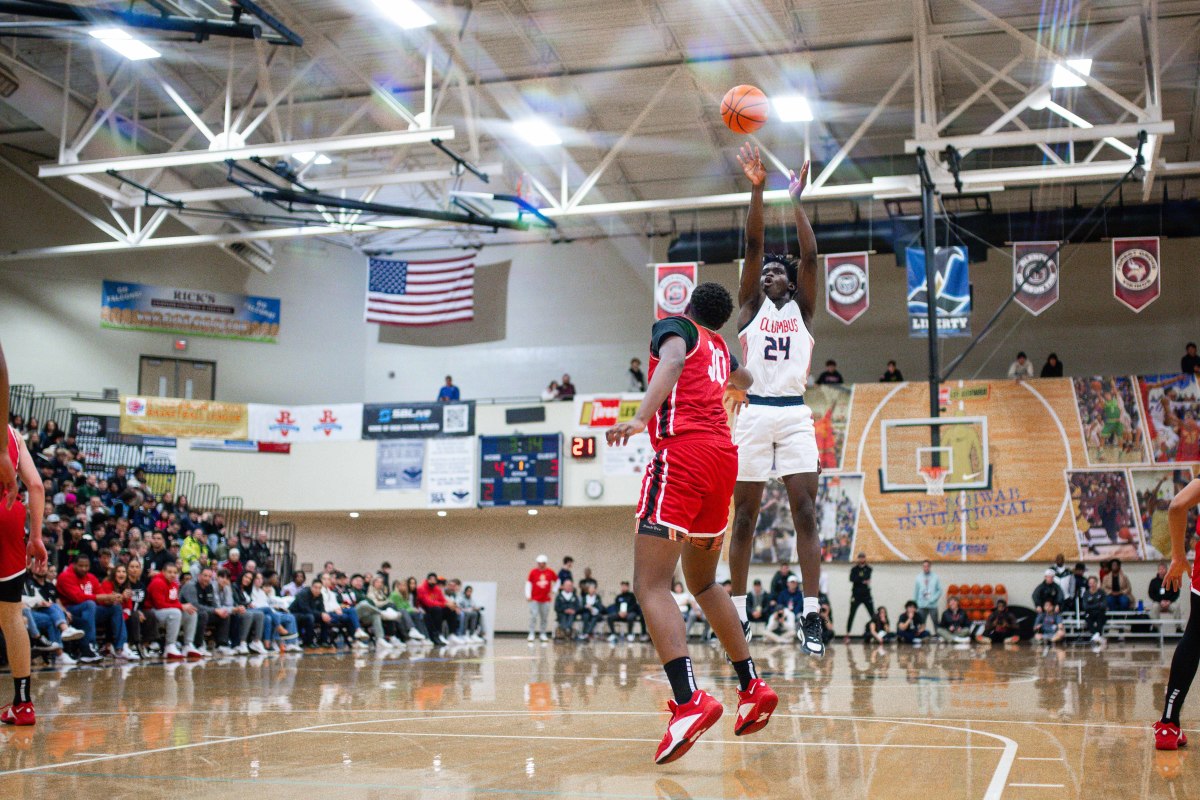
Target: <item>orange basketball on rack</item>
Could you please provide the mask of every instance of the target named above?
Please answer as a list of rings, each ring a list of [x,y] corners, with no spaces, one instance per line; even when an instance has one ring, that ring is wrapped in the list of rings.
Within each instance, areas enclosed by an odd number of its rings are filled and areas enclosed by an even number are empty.
[[[950,584],[947,589],[947,596],[955,596],[959,594],[959,587],[955,584]]]
[[[1007,596],[1007,593],[1005,585],[1001,584],[997,584],[994,589],[996,595]]]
[[[763,92],[753,85],[738,85],[729,90],[723,97],[721,105],[721,115],[726,126],[735,133],[748,134],[757,131],[768,119],[768,101]]]
[[[982,586],[982,595],[993,595],[993,587],[987,583]]]
[[[971,585],[969,592],[972,595],[980,595],[982,592],[982,588],[979,584]]]

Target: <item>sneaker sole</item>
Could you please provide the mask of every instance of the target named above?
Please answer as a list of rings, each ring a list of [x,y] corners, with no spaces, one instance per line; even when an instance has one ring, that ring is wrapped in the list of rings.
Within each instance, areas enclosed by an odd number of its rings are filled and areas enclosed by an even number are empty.
[[[0,720],[3,724],[15,727],[30,727],[35,725],[36,720],[29,721],[27,722],[15,720],[11,721],[7,720]]]
[[[665,754],[657,758],[655,762],[658,765],[664,765],[677,760],[687,753],[700,737],[710,729],[719,721],[721,714],[717,714],[708,724],[680,742],[672,750],[668,750]]]
[[[826,648],[822,647],[822,648],[819,652],[815,652],[809,649],[806,645],[802,643],[802,649],[806,655],[817,659],[823,658],[826,652]]]
[[[778,702],[778,697],[777,695],[764,701],[760,708],[758,717],[754,720],[749,720],[739,729],[735,729],[735,735],[740,736],[753,734],[763,729],[769,722],[771,716],[776,709]]]

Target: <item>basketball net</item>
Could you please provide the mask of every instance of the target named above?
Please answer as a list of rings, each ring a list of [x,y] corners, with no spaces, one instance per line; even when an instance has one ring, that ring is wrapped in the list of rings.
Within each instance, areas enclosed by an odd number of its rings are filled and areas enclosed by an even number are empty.
[[[928,466],[920,468],[920,472],[925,482],[927,496],[944,496],[944,484],[948,474],[948,469],[940,466]]]

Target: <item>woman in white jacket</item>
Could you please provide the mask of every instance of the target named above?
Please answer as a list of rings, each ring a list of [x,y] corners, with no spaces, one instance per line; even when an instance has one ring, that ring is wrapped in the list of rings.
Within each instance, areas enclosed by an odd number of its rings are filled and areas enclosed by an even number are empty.
[[[273,586],[264,586],[262,573],[254,573],[250,596],[250,607],[263,612],[265,620],[263,640],[267,650],[274,649],[278,641],[278,652],[302,652],[299,643],[295,618],[287,609],[291,599],[275,597]]]

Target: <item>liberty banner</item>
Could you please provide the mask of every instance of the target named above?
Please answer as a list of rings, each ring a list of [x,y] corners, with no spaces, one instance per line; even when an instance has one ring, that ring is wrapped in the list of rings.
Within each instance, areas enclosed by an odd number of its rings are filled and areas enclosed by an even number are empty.
[[[153,397],[129,397],[121,397],[120,430],[122,434],[184,438],[246,440],[248,432],[248,410],[245,404]]]
[[[1013,288],[1016,292],[1015,301],[1036,317],[1059,300],[1058,242],[1016,242],[1013,246]]]
[[[971,298],[967,251],[964,246],[936,247],[935,302],[938,338],[970,336],[970,326]],[[925,253],[922,248],[910,247],[906,249],[907,277],[907,300],[910,323],[910,337],[928,336],[928,292],[925,268]]]
[[[863,314],[869,307],[869,288],[868,253],[864,252],[827,255],[825,261],[826,297],[827,312],[845,324],[850,324]]]
[[[277,298],[264,297],[105,280],[102,284],[101,326],[106,328],[173,333],[271,343],[275,343],[280,329],[281,301]]]
[[[334,404],[283,406],[249,404],[249,437],[256,441],[279,442],[339,441],[361,440],[363,404]]]
[[[663,319],[667,317],[682,314],[687,307],[697,280],[698,264],[694,262],[655,264],[655,303],[656,319]]]
[[[1112,243],[1113,265],[1113,291],[1118,302],[1135,312],[1139,312],[1159,297],[1161,290],[1161,267],[1159,257],[1159,237],[1131,237],[1127,238],[1113,238]]]

